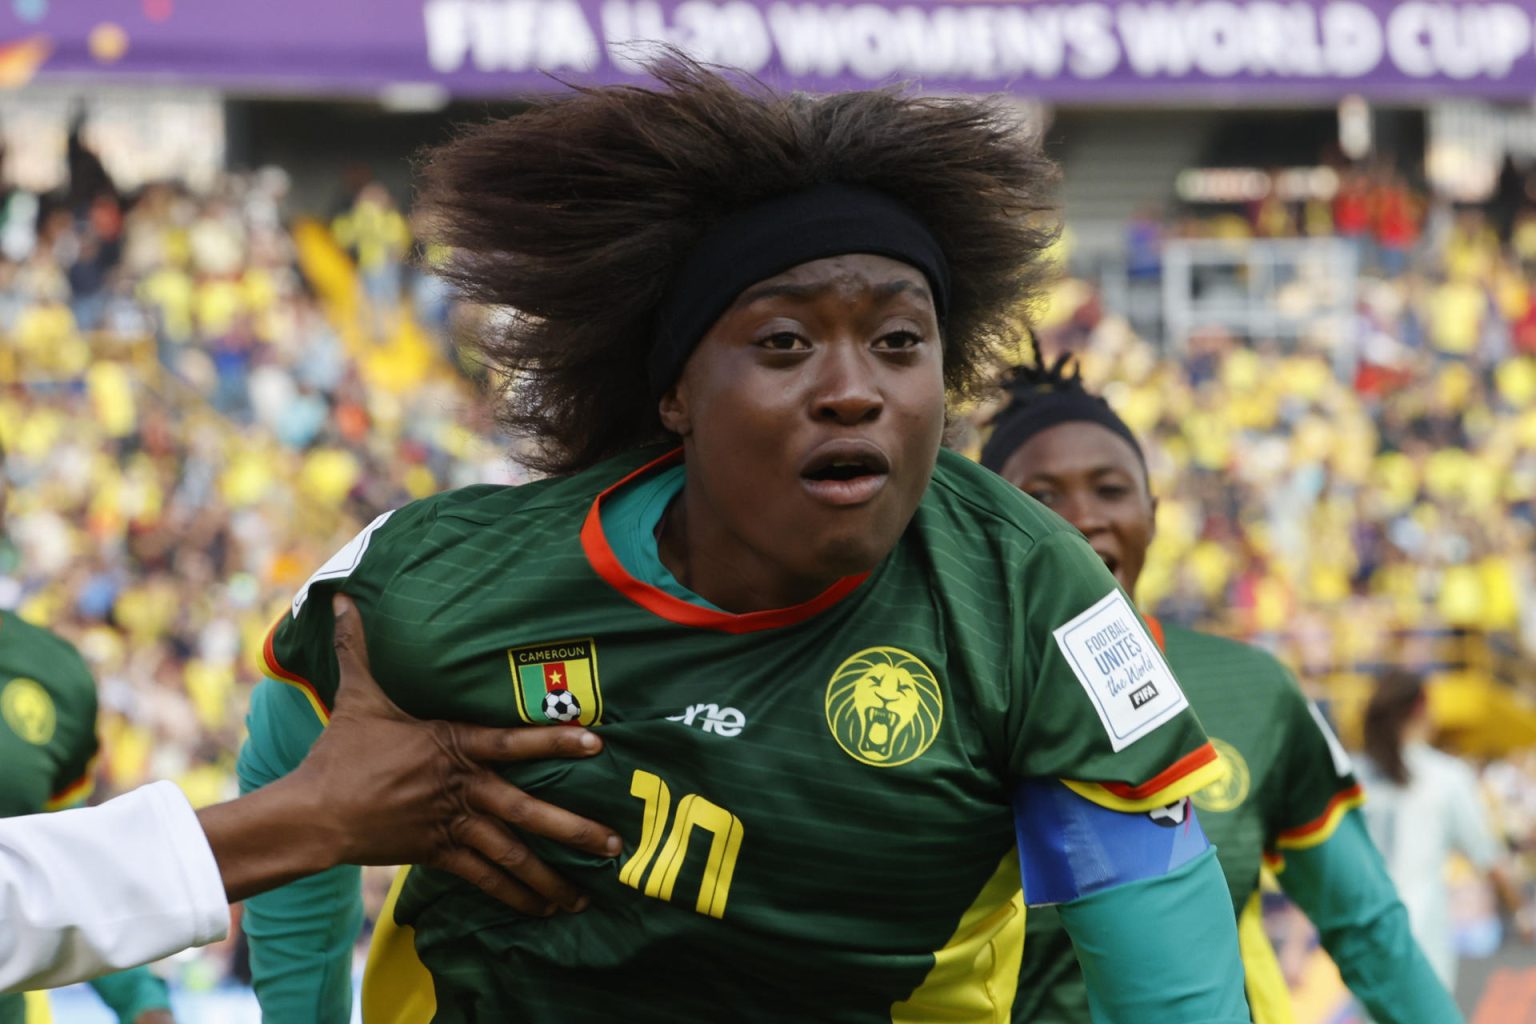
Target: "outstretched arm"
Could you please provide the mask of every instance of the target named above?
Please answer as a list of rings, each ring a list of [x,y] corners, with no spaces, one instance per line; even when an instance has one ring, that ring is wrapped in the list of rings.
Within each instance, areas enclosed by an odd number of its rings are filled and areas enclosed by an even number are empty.
[[[1411,933],[1407,913],[1366,830],[1360,810],[1350,810],[1326,840],[1309,848],[1286,850],[1283,870],[1278,875],[1282,887],[1318,928],[1322,944],[1334,961],[1350,990],[1381,1024],[1445,1024],[1462,1020],[1456,1004],[1434,972]]]
[[[55,987],[132,966],[225,937],[229,921],[226,899],[239,900],[305,875],[347,863],[421,863],[453,871],[517,908],[580,907],[581,896],[530,858],[509,825],[600,856],[615,856],[618,837],[609,829],[534,800],[488,770],[486,763],[591,755],[601,749],[600,739],[580,727],[494,729],[409,719],[379,692],[361,655],[362,633],[348,602],[339,600],[338,641],[344,680],[330,725],[298,769],[249,796],[195,813],[175,785],[156,782],[98,807],[0,820],[0,992]]]

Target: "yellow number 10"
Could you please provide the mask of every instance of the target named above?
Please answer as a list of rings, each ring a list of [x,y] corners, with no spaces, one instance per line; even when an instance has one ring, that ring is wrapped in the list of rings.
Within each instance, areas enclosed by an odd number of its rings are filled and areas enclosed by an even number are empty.
[[[636,769],[632,777],[631,794],[645,803],[639,848],[620,870],[619,882],[642,891],[647,896],[670,901],[695,827],[711,833],[708,855],[696,904],[696,912],[718,918],[723,916],[744,830],[741,819],[697,794],[687,794],[679,801],[675,819],[668,829],[671,796],[669,786],[654,773]],[[641,880],[655,858],[656,863],[642,889]]]

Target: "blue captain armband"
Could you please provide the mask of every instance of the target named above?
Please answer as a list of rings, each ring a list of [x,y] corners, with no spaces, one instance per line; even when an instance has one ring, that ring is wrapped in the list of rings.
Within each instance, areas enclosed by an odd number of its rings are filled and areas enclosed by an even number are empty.
[[[1025,903],[1036,906],[1063,903],[1125,883],[1164,876],[1190,862],[1211,847],[1187,797],[1152,812],[1117,812],[1090,801],[1055,779],[1026,779],[1015,790],[1013,805]]]

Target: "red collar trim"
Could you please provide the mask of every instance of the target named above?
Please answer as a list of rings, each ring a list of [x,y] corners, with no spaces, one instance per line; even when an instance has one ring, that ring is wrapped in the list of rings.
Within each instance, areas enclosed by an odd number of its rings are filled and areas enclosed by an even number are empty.
[[[1144,615],[1144,620],[1154,640],[1160,651],[1166,654],[1166,646],[1164,629],[1161,623],[1154,615]]]
[[[842,578],[820,594],[806,602],[786,608],[734,614],[701,607],[667,593],[630,575],[613,552],[601,525],[601,506],[604,499],[636,478],[681,462],[684,450],[678,448],[640,467],[600,493],[592,503],[582,526],[580,539],[589,564],[602,579],[632,602],[662,618],[681,625],[739,634],[793,625],[806,620],[833,606],[861,585],[870,573]]]

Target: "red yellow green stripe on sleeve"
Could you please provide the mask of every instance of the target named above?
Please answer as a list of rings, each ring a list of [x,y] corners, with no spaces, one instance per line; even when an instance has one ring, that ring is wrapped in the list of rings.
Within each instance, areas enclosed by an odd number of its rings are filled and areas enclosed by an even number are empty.
[[[1211,744],[1206,742],[1147,781],[1136,785],[1117,782],[1093,782],[1062,779],[1064,784],[1084,798],[1109,809],[1124,812],[1145,812],[1169,805],[1202,789],[1221,778],[1225,770]]]
[[[264,669],[270,677],[299,689],[305,696],[313,710],[323,725],[329,725],[330,712],[314,687],[308,680],[284,668],[279,662],[276,656],[274,642],[277,629],[282,619],[278,619],[268,631],[263,647],[263,655]]]
[[[50,797],[45,803],[43,809],[50,812],[69,808],[88,799],[94,790],[97,764],[94,756],[80,777]]]
[[[1363,788],[1358,783],[1335,794],[1322,813],[1307,823],[1281,832],[1274,841],[1272,848],[1264,852],[1264,864],[1277,874],[1284,869],[1283,851],[1306,849],[1320,845],[1333,835],[1348,812],[1362,805],[1365,800]]]

